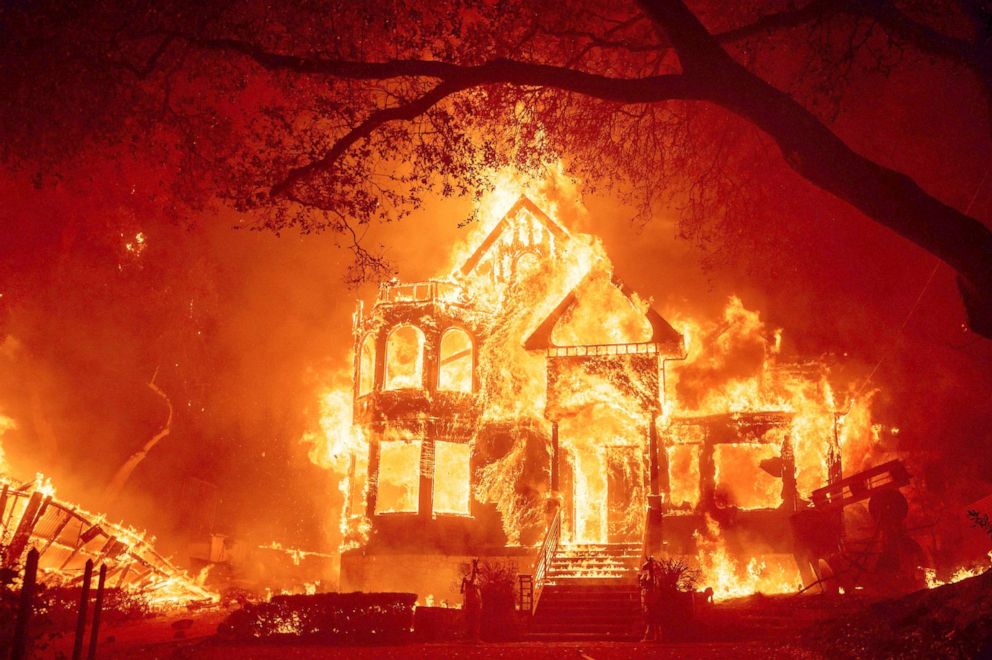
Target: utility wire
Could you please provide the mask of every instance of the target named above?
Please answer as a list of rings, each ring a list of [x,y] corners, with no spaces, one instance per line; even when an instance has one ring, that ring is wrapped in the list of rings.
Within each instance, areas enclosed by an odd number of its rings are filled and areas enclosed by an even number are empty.
[[[854,400],[859,398],[872,379],[883,362],[894,349],[899,338],[918,308],[936,273],[943,262],[938,260],[931,271],[920,292],[898,330],[893,337],[891,345],[884,351],[864,382],[855,395]],[[970,213],[975,202],[988,177],[990,169],[986,168],[984,174],[964,211],[966,215]]]

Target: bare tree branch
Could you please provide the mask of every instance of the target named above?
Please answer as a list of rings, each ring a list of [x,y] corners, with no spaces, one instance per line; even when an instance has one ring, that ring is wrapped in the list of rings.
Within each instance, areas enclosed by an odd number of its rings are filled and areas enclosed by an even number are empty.
[[[134,471],[155,445],[171,433],[174,410],[171,400],[168,396],[155,382],[158,372],[157,368],[147,386],[166,403],[168,413],[163,426],[143,445],[141,449],[130,456],[117,470],[104,491],[104,499],[106,503],[112,503],[120,496],[121,492]]]
[[[429,60],[398,60],[383,62],[340,61],[272,53],[248,43],[228,39],[193,41],[205,48],[237,51],[268,69],[361,80],[376,80],[432,78],[442,81],[426,93],[409,102],[378,111],[339,139],[323,157],[295,169],[271,191],[281,195],[304,177],[329,170],[350,146],[387,122],[416,118],[450,95],[479,86],[502,84],[548,88],[620,103],[651,103],[675,99],[708,100],[752,122],[776,142],[790,167],[817,186],[849,202],[870,217],[926,249],[956,269],[972,329],[992,337],[992,233],[982,223],[931,196],[905,174],[875,163],[852,150],[809,110],[738,63],[680,0],[640,0],[639,4],[662,40],[673,45],[684,73],[637,78],[615,78],[559,66],[502,59],[472,66]],[[934,37],[897,16],[884,0],[869,4],[886,20],[924,40]]]
[[[681,60],[687,77],[698,76],[706,85],[708,99],[749,120],[775,140],[791,168],[816,185],[850,203],[870,217],[937,256],[959,273],[958,281],[972,329],[992,339],[992,232],[980,222],[931,196],[907,175],[874,162],[855,152],[801,104],[752,73],[728,55],[681,0],[640,0],[641,6],[669,36]]]

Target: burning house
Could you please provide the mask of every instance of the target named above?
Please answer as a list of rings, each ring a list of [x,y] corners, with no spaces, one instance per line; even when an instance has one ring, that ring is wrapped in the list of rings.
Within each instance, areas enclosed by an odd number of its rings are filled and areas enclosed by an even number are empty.
[[[382,282],[371,308],[359,301],[354,317],[354,374],[343,526],[341,590],[406,590],[456,598],[459,565],[471,557],[510,559],[540,580],[552,579],[551,559],[540,557],[551,541],[555,548],[580,548],[597,576],[619,576],[644,552],[690,557],[724,596],[742,591],[795,589],[801,578],[792,551],[789,517],[803,507],[813,490],[840,478],[843,440],[860,433],[834,412],[830,390],[814,369],[761,364],[756,375],[715,385],[690,401],[678,401],[674,384],[689,377],[673,365],[699,368],[730,334],[751,322],[745,309],[732,302],[721,341],[688,349],[686,337],[622,282],[596,237],[571,232],[526,197],[520,197],[461,259],[448,278],[412,283]],[[700,328],[685,324],[685,331],[701,335]]]

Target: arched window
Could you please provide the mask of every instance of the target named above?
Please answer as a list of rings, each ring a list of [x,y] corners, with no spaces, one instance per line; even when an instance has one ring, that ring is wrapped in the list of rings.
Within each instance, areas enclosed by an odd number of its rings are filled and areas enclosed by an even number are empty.
[[[375,370],[375,338],[373,334],[367,334],[361,344],[359,359],[359,372],[358,376],[359,390],[358,395],[363,396],[371,392],[374,386]]]
[[[441,337],[438,382],[438,389],[462,392],[471,392],[473,377],[473,346],[471,338],[463,329],[453,328],[446,331]]]
[[[514,277],[518,280],[525,279],[538,271],[541,266],[541,260],[538,254],[531,250],[527,250],[518,255],[514,263]]]
[[[400,325],[393,329],[387,337],[385,359],[384,389],[389,390],[412,388],[421,388],[423,384],[423,359],[424,335],[420,329],[411,325]]]

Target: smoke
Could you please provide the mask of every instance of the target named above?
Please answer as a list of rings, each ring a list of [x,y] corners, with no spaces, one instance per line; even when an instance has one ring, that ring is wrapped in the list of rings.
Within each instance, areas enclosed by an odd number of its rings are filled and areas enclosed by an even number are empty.
[[[12,419],[1,414],[0,415],[0,475],[4,475],[9,474],[10,468],[6,461],[3,446],[3,437],[8,430],[16,429],[16,425]]]

